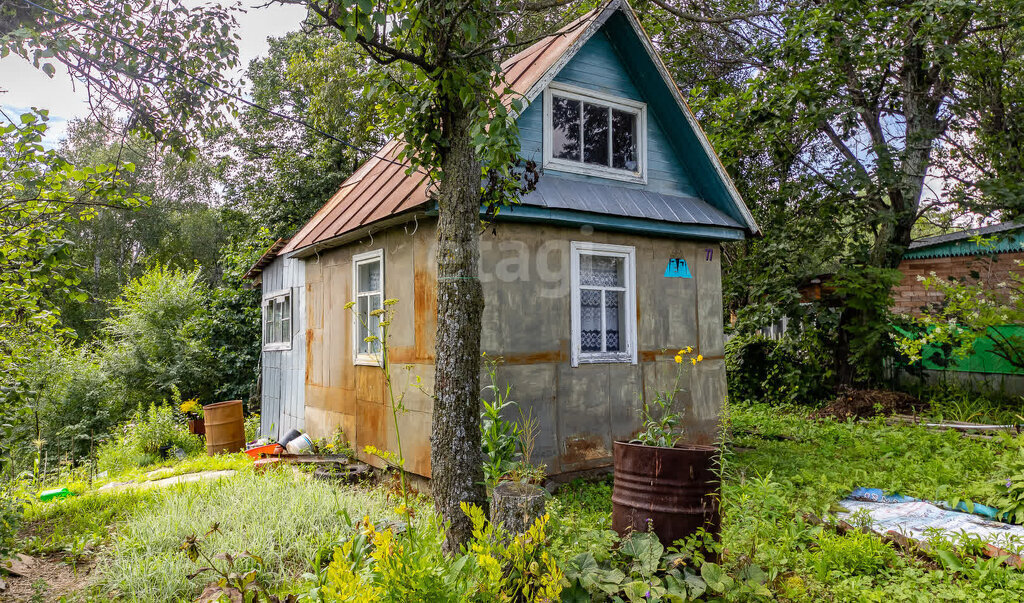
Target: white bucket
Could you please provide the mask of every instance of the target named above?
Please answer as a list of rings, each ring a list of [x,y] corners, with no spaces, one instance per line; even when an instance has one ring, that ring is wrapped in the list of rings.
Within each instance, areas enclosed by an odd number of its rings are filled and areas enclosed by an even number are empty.
[[[313,447],[313,442],[307,434],[303,433],[289,442],[286,447],[288,453],[293,454],[309,454]]]

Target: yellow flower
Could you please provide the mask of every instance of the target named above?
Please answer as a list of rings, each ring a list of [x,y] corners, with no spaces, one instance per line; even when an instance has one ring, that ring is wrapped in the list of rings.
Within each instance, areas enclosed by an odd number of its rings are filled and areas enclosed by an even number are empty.
[[[702,355],[698,354],[696,361],[699,362],[703,361],[704,357]]]
[[[344,306],[345,309],[349,309],[353,307],[355,304],[355,302],[353,301],[348,301]]]
[[[679,356],[681,356],[687,353],[685,349],[680,349],[677,354]]]
[[[692,365],[696,365],[697,361],[697,359],[695,358],[691,358],[691,363]]]
[[[384,299],[383,304],[385,306],[390,306],[396,304],[399,300],[395,298]]]
[[[686,349],[686,353],[691,353],[693,350],[692,346],[688,346]]]
[[[679,364],[682,363],[683,359],[682,355],[677,355],[674,357],[675,363]]]

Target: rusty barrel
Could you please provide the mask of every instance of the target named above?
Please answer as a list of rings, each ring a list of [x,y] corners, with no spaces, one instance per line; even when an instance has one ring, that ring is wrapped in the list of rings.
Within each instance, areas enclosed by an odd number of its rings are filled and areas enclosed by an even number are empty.
[[[631,530],[647,532],[649,523],[661,542],[667,546],[694,533],[702,526],[708,533],[719,534],[720,524],[718,476],[714,473],[714,464],[717,448],[710,446],[689,445],[672,448],[649,446],[624,442],[614,442],[614,475],[612,528],[623,536]]]
[[[224,452],[237,452],[245,447],[245,437],[243,411],[241,399],[208,405],[203,407],[207,446],[207,454],[211,456]]]

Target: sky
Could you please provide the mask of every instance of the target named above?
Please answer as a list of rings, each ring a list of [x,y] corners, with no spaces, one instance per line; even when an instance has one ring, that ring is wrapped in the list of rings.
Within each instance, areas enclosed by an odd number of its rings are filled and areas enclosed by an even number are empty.
[[[20,57],[10,55],[0,61],[0,92],[0,107],[10,115],[23,113],[32,107],[50,110],[50,129],[45,143],[54,145],[64,136],[69,120],[89,114],[85,91],[81,84],[74,82],[67,72],[58,69],[54,77],[50,78]],[[238,23],[240,68],[233,75],[238,78],[250,61],[267,50],[267,36],[279,36],[297,29],[305,14],[303,7],[292,5],[273,5],[263,8],[251,8],[264,3],[259,1],[244,0],[243,4],[247,12],[237,16]]]

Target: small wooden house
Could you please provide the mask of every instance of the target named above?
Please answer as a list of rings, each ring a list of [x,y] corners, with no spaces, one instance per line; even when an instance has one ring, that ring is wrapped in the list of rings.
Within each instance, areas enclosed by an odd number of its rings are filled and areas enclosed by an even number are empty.
[[[513,386],[512,398],[541,421],[535,455],[554,475],[610,465],[613,440],[631,437],[639,428],[640,397],[670,386],[679,366],[672,360],[678,349],[692,345],[705,359],[696,366],[685,365],[676,402],[684,408],[688,438],[698,443],[712,440],[726,392],[721,287],[721,242],[738,240],[757,232],[757,226],[628,3],[612,0],[563,30],[526,49],[502,64],[507,84],[530,103],[518,118],[522,157],[536,161],[543,171],[535,190],[501,213],[481,237],[480,274],[486,301],[481,344],[487,355],[503,357],[499,378]],[[421,377],[424,388],[408,388],[400,427],[408,470],[430,477],[431,396],[436,324],[435,202],[423,173],[407,174],[397,159],[399,144],[392,141],[358,169],[314,217],[287,242],[278,242],[250,273],[261,280],[264,296],[263,429],[275,433],[297,426],[320,438],[341,429],[359,452],[367,445],[394,450],[395,438],[375,349],[364,341],[367,331],[344,305],[351,300],[364,315],[389,298],[398,298],[390,356],[401,386]]]

